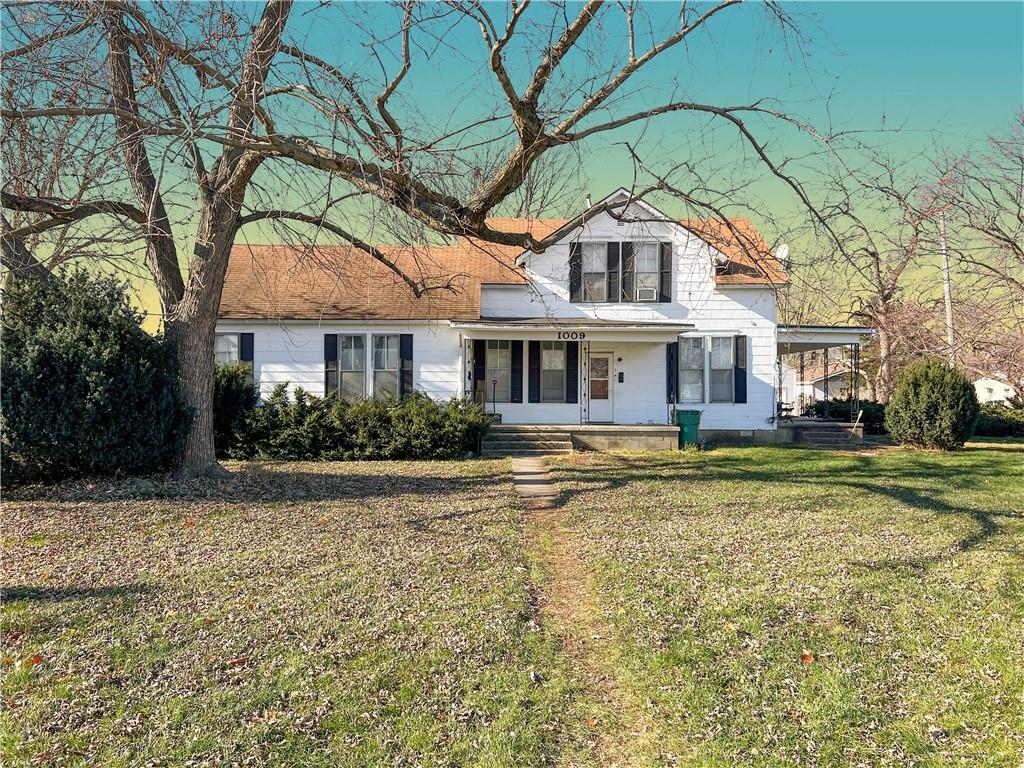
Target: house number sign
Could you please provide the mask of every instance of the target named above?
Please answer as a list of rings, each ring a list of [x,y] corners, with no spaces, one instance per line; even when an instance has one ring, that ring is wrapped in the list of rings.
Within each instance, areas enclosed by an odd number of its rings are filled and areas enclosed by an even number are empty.
[[[557,337],[560,340],[582,340],[586,338],[585,332],[569,331],[565,331],[561,332],[558,332]]]

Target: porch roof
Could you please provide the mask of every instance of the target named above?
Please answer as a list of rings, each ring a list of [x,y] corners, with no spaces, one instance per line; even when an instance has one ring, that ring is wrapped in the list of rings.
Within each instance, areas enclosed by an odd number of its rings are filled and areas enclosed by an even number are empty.
[[[449,322],[451,326],[470,338],[486,339],[507,338],[511,332],[518,337],[533,339],[563,339],[568,338],[591,341],[671,342],[681,333],[695,328],[693,324],[674,321],[643,321],[609,320],[589,318],[482,318],[478,320]]]
[[[778,354],[789,354],[859,343],[863,337],[875,334],[875,329],[865,326],[814,326],[780,325],[777,328],[777,338]]]

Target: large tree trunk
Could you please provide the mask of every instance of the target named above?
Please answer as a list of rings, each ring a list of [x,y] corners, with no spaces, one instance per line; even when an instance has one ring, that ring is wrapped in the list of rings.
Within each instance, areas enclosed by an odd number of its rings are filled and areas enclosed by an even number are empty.
[[[242,200],[241,194],[230,196],[217,196],[203,208],[196,239],[196,247],[184,296],[167,322],[167,337],[174,346],[178,363],[179,389],[186,403],[194,412],[192,425],[176,463],[178,474],[184,476],[218,476],[225,473],[216,460],[213,427],[214,358],[215,331],[227,263],[235,237]]]

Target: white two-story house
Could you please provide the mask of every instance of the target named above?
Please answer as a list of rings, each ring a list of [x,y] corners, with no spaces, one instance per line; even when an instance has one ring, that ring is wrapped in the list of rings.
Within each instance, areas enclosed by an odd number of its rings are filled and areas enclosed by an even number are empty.
[[[779,353],[854,343],[866,329],[825,328],[807,329],[780,328],[776,321],[776,293],[787,281],[785,269],[748,222],[679,222],[619,190],[574,220],[493,220],[493,228],[530,232],[556,241],[540,254],[462,239],[450,246],[382,247],[381,251],[426,291],[419,297],[402,277],[360,249],[335,246],[303,252],[288,246],[237,246],[231,256],[219,313],[217,351],[219,360],[248,360],[264,396],[282,381],[320,396],[332,392],[352,398],[398,395],[417,389],[435,398],[474,397],[505,424],[556,425],[640,425],[673,429],[676,408],[702,411],[701,431],[770,439],[776,428]]]

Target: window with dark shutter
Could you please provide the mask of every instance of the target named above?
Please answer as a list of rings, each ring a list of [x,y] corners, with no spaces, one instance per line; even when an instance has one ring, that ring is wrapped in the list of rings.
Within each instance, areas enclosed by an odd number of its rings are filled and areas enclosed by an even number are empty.
[[[511,345],[511,402],[516,403],[523,403],[523,344],[522,340],[512,340]]]
[[[326,396],[337,391],[338,385],[338,334],[324,334],[325,385],[324,394]]]
[[[541,400],[541,341],[532,340],[528,342],[528,401],[531,403],[539,403]]]
[[[741,335],[735,337],[734,388],[734,403],[747,403],[747,348],[748,344],[747,337]]]
[[[569,278],[569,287],[570,301],[574,303],[578,303],[582,301],[582,244],[578,242],[570,243]]]
[[[579,343],[574,341],[565,342],[565,403],[578,403],[579,359]]]
[[[608,242],[606,250],[607,273],[606,302],[617,302],[621,299],[620,290],[620,243],[616,242]]]
[[[671,242],[664,242],[660,244],[660,276],[658,301],[664,303],[672,301],[672,254],[673,248]]]
[[[400,378],[399,395],[405,395],[413,392],[414,384],[413,353],[413,334],[401,334],[399,346],[400,358]]]
[[[677,402],[678,382],[678,365],[679,341],[666,344],[666,390],[667,402],[671,404]]]

